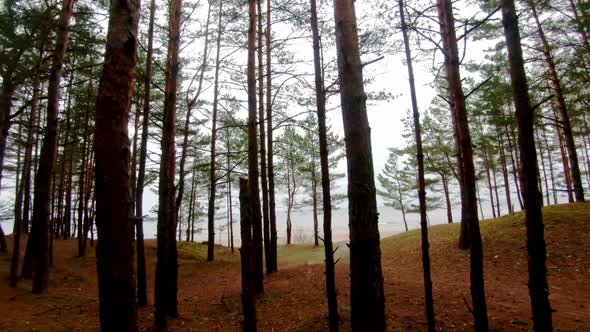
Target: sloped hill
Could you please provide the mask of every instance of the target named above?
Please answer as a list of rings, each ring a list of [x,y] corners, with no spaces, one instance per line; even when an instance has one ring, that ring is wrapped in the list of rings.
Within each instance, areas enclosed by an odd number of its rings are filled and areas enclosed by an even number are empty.
[[[590,328],[590,249],[590,203],[550,206],[543,209],[548,257],[547,261],[551,302],[554,309],[554,328],[561,330],[584,330]],[[532,325],[527,284],[528,278],[525,240],[524,213],[480,222],[484,249],[484,263],[486,295],[491,327],[500,330],[526,328]],[[439,325],[446,330],[472,330],[469,307],[470,302],[468,253],[457,248],[459,224],[436,226],[429,228],[435,308]],[[420,237],[419,231],[412,231],[382,240],[383,264],[386,293],[387,309],[392,319],[393,328],[403,330],[405,321],[415,322],[415,318],[423,319],[423,300]],[[405,328],[413,328],[409,322]]]

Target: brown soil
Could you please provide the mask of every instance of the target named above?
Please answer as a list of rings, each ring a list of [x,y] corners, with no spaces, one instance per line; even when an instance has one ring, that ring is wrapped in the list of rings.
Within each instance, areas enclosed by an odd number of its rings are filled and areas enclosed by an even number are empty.
[[[21,281],[16,289],[9,288],[7,279],[10,255],[0,254],[0,331],[95,331],[99,329],[97,288],[94,252],[91,248],[87,258],[76,258],[76,240],[59,240],[55,242],[54,265],[51,271],[49,294],[32,296],[30,280]],[[590,203],[552,207],[544,210],[548,251],[549,278],[555,331],[590,331]],[[182,243],[179,247],[179,318],[171,322],[171,331],[237,331],[241,329],[239,253],[232,254],[225,248],[217,248],[217,262],[206,263],[204,246]],[[291,246],[280,250],[284,255],[278,272],[265,278],[265,294],[257,299],[258,326],[261,331],[327,331],[323,267],[321,263],[321,248]],[[486,291],[491,330],[511,331],[529,330],[532,326],[527,284],[527,266],[522,215],[482,222],[485,256]],[[425,331],[420,244],[418,232],[408,232],[382,241],[382,252],[388,331]],[[473,330],[470,306],[468,254],[456,248],[458,225],[432,227],[430,231],[435,309],[438,329],[448,331]],[[349,300],[348,260],[345,256],[337,266],[338,298],[343,330],[349,330],[350,305]],[[141,330],[152,331],[153,309],[151,305],[139,310]],[[155,263],[155,241],[147,241],[149,285],[152,289]],[[147,295],[152,302],[152,293]]]

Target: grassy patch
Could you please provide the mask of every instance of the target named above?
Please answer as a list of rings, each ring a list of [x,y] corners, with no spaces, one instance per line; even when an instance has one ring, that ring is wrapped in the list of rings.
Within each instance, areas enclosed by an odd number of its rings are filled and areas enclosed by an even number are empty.
[[[571,231],[586,234],[590,233],[590,203],[577,203],[575,204],[564,204],[551,206],[543,208],[543,221],[546,229],[564,226]],[[524,218],[524,212],[518,212],[513,215],[509,215],[494,219],[481,220],[480,225],[482,239],[487,242],[500,242],[523,241],[525,229]],[[432,253],[436,253],[439,249],[456,246],[459,237],[460,225],[459,222],[453,224],[436,225],[429,228],[429,240]],[[419,229],[406,232],[382,239],[381,246],[384,253],[393,252],[402,253],[410,251],[419,250],[421,237]]]
[[[324,264],[324,246],[302,245],[285,245],[277,247],[278,253],[278,261],[279,265],[288,266],[308,265],[315,264]]]
[[[207,255],[207,244],[186,242],[178,242],[177,245],[178,251],[178,255],[179,259],[198,261],[202,262],[206,261]],[[238,263],[239,265],[240,259],[239,252],[231,253],[231,250],[228,248],[220,246],[215,246],[215,262],[224,264],[228,264]]]

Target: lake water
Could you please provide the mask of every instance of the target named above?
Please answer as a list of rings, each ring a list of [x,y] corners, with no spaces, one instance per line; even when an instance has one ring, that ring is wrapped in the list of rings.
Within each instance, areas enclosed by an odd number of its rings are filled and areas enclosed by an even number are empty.
[[[292,243],[300,244],[305,243],[313,243],[313,213],[311,209],[302,209],[292,213]],[[404,227],[401,212],[386,206],[378,206],[379,218],[379,230],[382,238],[396,234],[405,231]],[[332,211],[332,230],[334,242],[346,241],[349,237],[348,216],[348,208],[344,207]],[[286,211],[278,211],[277,212],[277,231],[279,244],[286,244],[286,222],[287,216]],[[223,245],[227,245],[228,240],[227,223],[227,219],[217,219],[216,230],[216,243]],[[447,223],[446,210],[435,210],[428,213],[429,225],[442,224]],[[239,245],[240,241],[239,220],[239,215],[235,209],[233,219],[234,245]],[[207,241],[206,218],[202,218],[197,226],[206,229],[195,234],[195,241]],[[146,238],[154,238],[156,235],[156,225],[155,221],[145,223],[144,229]],[[419,228],[419,214],[407,214],[408,228],[413,229]],[[318,222],[319,236],[323,238],[323,214],[318,214]],[[459,211],[454,211],[458,221]],[[221,226],[221,230],[217,228]]]

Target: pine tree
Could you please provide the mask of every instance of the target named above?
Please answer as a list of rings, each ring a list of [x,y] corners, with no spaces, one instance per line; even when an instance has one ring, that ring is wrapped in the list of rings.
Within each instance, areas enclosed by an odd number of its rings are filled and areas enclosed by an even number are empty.
[[[362,65],[360,59],[354,2],[350,0],[334,0],[334,13],[336,28],[336,46],[338,58],[338,72],[348,165],[348,183],[350,239],[351,297],[351,324],[353,330],[362,330],[381,331],[385,330],[383,279],[381,267],[381,256],[373,165],[371,150],[370,132],[366,109],[366,97],[363,86]]]
[[[98,234],[97,261],[101,331],[138,331],[137,314],[135,303],[135,282],[133,264],[132,207],[131,188],[129,172],[130,150],[128,136],[128,114],[130,106],[137,59],[137,33],[139,17],[139,5],[135,2],[126,2],[114,0],[111,4],[105,59],[96,105],[96,125],[94,145],[96,164],[96,222]]]

